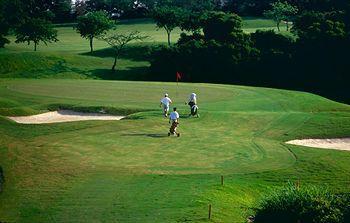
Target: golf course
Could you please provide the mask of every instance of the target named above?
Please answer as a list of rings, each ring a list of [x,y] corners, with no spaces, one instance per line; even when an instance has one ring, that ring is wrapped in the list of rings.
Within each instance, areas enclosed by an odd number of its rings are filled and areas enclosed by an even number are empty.
[[[303,185],[314,185],[328,188],[336,193],[350,193],[350,152],[331,149],[322,149],[286,144],[288,140],[316,138],[345,138],[350,136],[350,106],[311,93],[278,89],[235,85],[174,82],[147,82],[149,64],[147,49],[166,43],[166,32],[161,29],[157,30],[152,20],[138,20],[123,21],[116,27],[122,32],[136,30],[150,37],[142,43],[131,43],[118,62],[118,70],[114,73],[110,71],[114,59],[106,43],[96,39],[93,53],[89,53],[88,41],[84,39],[70,26],[57,27],[59,42],[46,45],[40,44],[36,53],[31,45],[14,43],[14,36],[10,36],[11,43],[0,51],[0,163],[5,179],[0,196],[0,222],[151,222],[232,222],[243,223],[253,212],[257,202],[266,194],[289,183],[299,182]],[[44,124],[23,124],[10,120],[10,116],[29,116],[57,110],[68,110],[126,116],[120,120],[96,121],[82,121]],[[177,107],[180,117],[178,129],[182,137],[168,137],[169,126],[168,119],[163,117],[159,102],[166,92],[173,101],[171,107]],[[260,29],[274,29],[274,22],[266,19],[245,18],[243,30],[248,33]],[[185,103],[192,92],[197,93],[200,118],[189,117],[189,107]],[[174,30],[172,37],[173,43],[179,38],[180,30]],[[208,204],[212,207],[211,219],[208,221]]]

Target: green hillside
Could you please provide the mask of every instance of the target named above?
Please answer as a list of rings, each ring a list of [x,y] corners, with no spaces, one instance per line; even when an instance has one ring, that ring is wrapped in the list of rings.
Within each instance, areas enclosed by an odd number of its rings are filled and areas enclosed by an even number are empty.
[[[115,73],[110,72],[113,61],[113,52],[108,49],[108,45],[104,42],[98,39],[94,39],[94,45],[95,53],[89,54],[89,44],[86,39],[82,39],[78,33],[70,26],[57,27],[59,42],[46,45],[42,44],[38,45],[38,52],[33,52],[33,45],[21,44],[16,44],[14,36],[10,37],[11,43],[4,49],[0,49],[0,78],[43,78],[106,79],[129,80],[149,80],[147,69],[149,66],[149,58],[150,49],[166,43],[167,39],[165,30],[161,29],[157,29],[155,23],[148,19],[135,19],[122,21],[117,26],[117,32],[124,33],[134,31],[138,31],[149,37],[142,43],[135,43],[130,46],[122,56],[118,63],[119,72]],[[275,23],[270,20],[258,18],[246,18],[244,21],[244,28],[246,32],[252,32],[258,29],[274,29]],[[175,43],[179,37],[180,33],[180,29],[175,29],[172,33],[172,42]]]

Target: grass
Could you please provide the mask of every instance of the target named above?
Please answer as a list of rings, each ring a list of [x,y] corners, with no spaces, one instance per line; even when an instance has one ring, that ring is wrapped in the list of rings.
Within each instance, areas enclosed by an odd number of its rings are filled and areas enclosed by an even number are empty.
[[[41,44],[38,48],[39,51],[51,51],[58,52],[56,51],[73,52],[84,52],[89,51],[89,45],[88,40],[82,39],[78,33],[74,30],[73,26],[63,27],[56,27],[58,32],[58,36],[59,42],[55,43],[52,43],[47,46]],[[152,20],[146,19],[133,19],[131,20],[126,20],[122,21],[117,24],[117,31],[121,33],[125,33],[133,31],[139,31],[143,34],[150,37],[144,42],[153,43],[167,43],[167,36],[165,30],[157,28],[155,24]],[[243,20],[243,29],[249,32],[258,29],[274,29],[276,25],[272,20],[265,19],[259,18],[252,18],[248,18]],[[22,44],[11,44],[9,48],[12,49],[18,49],[31,51],[33,50],[33,46],[24,43]],[[94,45],[96,50],[102,49],[108,47],[106,43],[100,40],[96,39]],[[172,42],[176,42],[180,35],[181,31],[178,27],[172,31]],[[14,37],[9,39],[14,43]]]
[[[283,144],[286,140],[305,137],[333,137],[348,136],[350,132],[350,107],[311,94],[279,90],[238,86],[181,83],[177,95],[175,83],[166,83],[82,80],[22,79],[2,79],[0,83],[0,135],[0,158],[6,178],[5,190],[0,196],[0,217],[2,221],[19,222],[206,222],[208,203],[213,204],[213,222],[243,222],[260,196],[287,181],[300,179],[303,184],[327,185],[334,191],[349,192],[349,152],[314,149]],[[24,115],[42,112],[55,105],[68,105],[84,108],[111,107],[118,111],[126,108],[141,112],[132,114],[129,119],[115,122],[95,121],[39,125],[20,125],[6,119],[4,115]],[[166,120],[161,117],[158,102],[164,92],[168,92],[172,97],[182,116],[180,127],[182,138],[168,138],[166,134],[169,127]],[[198,92],[201,118],[186,119],[188,109],[183,102],[191,91]],[[225,175],[225,186],[220,186],[220,175]]]

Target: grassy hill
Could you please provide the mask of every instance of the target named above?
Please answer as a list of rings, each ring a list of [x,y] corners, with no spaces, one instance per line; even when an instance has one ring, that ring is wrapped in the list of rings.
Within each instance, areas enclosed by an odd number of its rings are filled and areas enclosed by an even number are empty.
[[[213,204],[213,222],[244,222],[254,204],[264,193],[289,181],[301,180],[302,184],[324,185],[338,192],[349,192],[350,173],[349,152],[317,149],[288,145],[283,142],[291,139],[309,137],[338,137],[350,135],[350,106],[334,102],[312,94],[272,89],[222,85],[180,83],[178,93],[174,83],[81,80],[58,80],[0,79],[0,163],[4,170],[6,182],[3,192],[0,196],[0,221],[9,222],[207,222],[207,204]],[[5,115],[22,115],[39,113],[60,107],[94,111],[106,107],[114,113],[131,113],[126,120],[119,121],[94,121],[36,125],[21,125],[7,119]],[[161,115],[158,99],[167,91],[173,99],[181,115],[180,130],[182,134],[181,138],[167,137],[168,123]],[[198,93],[201,118],[187,118],[188,109],[183,103],[192,91]],[[226,177],[224,186],[220,185],[220,175]]]
[[[82,39],[78,33],[70,26],[57,27],[59,42],[46,45],[42,44],[38,45],[38,52],[33,52],[33,46],[25,44],[14,44],[15,38],[10,36],[12,44],[6,46],[6,49],[0,49],[0,78],[49,78],[100,79],[133,80],[146,80],[150,79],[147,69],[149,65],[149,61],[148,54],[151,48],[162,44],[166,44],[167,39],[166,32],[162,29],[157,29],[155,23],[148,19],[136,19],[132,20],[121,21],[117,28],[119,32],[139,31],[143,34],[149,36],[147,40],[141,44],[134,44],[129,47],[118,63],[119,72],[115,73],[110,72],[113,61],[112,57],[113,53],[105,42],[95,39],[94,42],[95,53],[89,54],[89,44],[86,39]],[[246,18],[244,21],[244,28],[246,32],[252,32],[258,29],[274,29],[275,24],[271,20],[256,18]],[[175,43],[179,37],[180,33],[180,29],[175,29],[172,33],[172,42]]]

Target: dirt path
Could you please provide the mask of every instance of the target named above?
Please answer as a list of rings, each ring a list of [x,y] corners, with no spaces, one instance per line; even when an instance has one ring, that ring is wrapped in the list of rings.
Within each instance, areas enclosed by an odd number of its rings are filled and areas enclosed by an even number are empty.
[[[298,145],[309,147],[322,148],[328,149],[343,150],[350,151],[350,138],[334,138],[332,139],[308,139],[296,140],[292,140],[285,143],[289,144]]]
[[[39,114],[37,115],[27,116],[7,117],[12,120],[13,120],[18,123],[27,124],[39,124],[52,123],[69,122],[76,121],[97,120],[120,120],[125,117],[123,116],[116,116],[104,114],[96,113],[89,113],[77,112],[69,110],[59,110],[61,111],[56,111]]]

